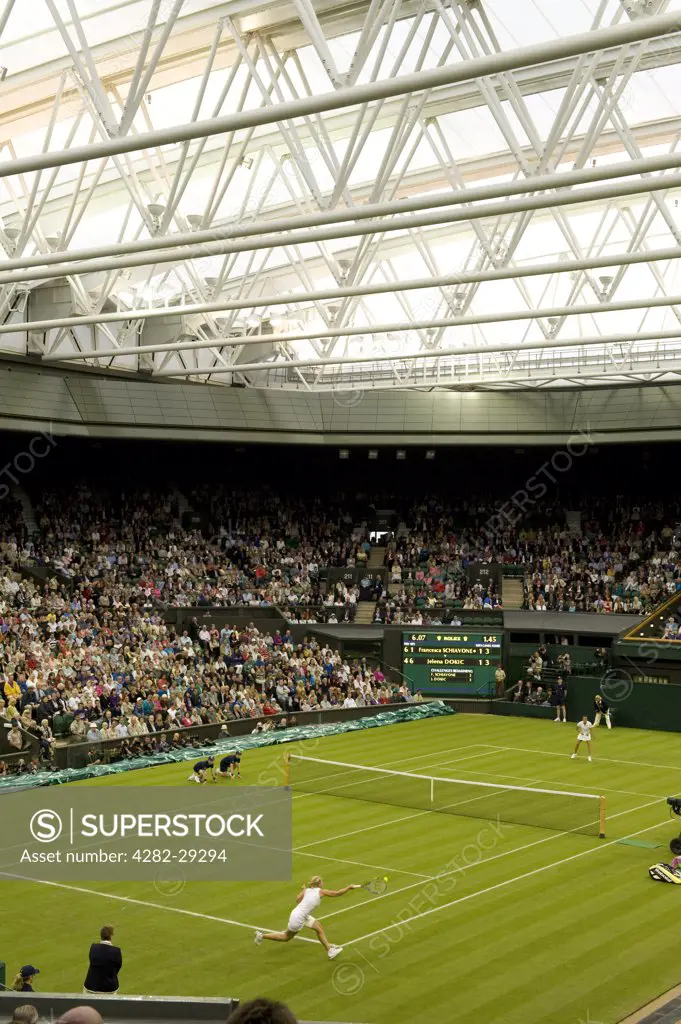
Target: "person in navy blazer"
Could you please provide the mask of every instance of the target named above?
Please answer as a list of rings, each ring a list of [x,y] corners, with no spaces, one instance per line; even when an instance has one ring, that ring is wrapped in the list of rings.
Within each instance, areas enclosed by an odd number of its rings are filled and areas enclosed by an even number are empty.
[[[100,941],[91,945],[89,953],[89,966],[84,985],[84,992],[93,994],[102,993],[114,993],[118,991],[119,985],[118,974],[122,967],[122,956],[121,949],[113,944],[114,927],[106,925],[100,929]]]

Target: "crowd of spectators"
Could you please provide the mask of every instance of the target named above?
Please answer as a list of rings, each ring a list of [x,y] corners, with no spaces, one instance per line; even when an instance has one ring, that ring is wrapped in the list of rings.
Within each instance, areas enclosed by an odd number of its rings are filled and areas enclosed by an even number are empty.
[[[209,487],[189,492],[189,507],[199,512],[196,525],[183,530],[178,499],[171,490],[94,491],[90,486],[80,485],[42,493],[34,503],[39,531],[18,550],[24,561],[56,570],[61,576],[98,592],[103,603],[115,607],[132,600],[159,602],[174,606],[221,606],[280,607],[292,622],[353,622],[360,593],[359,587],[338,582],[327,588],[319,576],[323,567],[363,567],[371,552],[367,527],[354,523],[341,501],[284,499],[265,488],[255,492]],[[387,561],[391,586],[374,595],[382,601],[379,621],[412,623],[437,622],[439,617],[429,612],[433,607],[474,608],[499,607],[498,594],[474,591],[459,570],[452,576],[453,561],[423,546],[420,534],[408,548],[396,540],[388,546]],[[420,559],[402,572],[402,559]]]
[[[286,612],[287,619],[293,623],[303,624],[352,622],[356,621],[357,605],[360,598],[360,588],[356,583],[349,586],[341,579],[333,583],[329,583],[326,587],[326,591],[318,606],[310,606],[310,604],[284,604],[279,606]]]
[[[487,585],[463,579],[460,573],[450,577],[444,567],[430,566],[426,569],[416,571],[419,578],[412,588],[408,585],[392,586],[381,594],[376,607],[374,621],[389,624],[430,625],[446,624],[459,625],[462,621],[457,617],[456,610],[489,611],[501,609],[501,599],[492,580]]]
[[[680,581],[681,509],[649,503],[641,505],[593,501],[584,509],[580,532],[569,532],[563,510],[550,504],[502,532],[488,529],[496,506],[483,502],[445,503],[432,498],[406,509],[381,543],[386,548],[385,571],[366,594],[355,579],[324,584],[323,567],[365,567],[372,549],[365,529],[358,530],[341,502],[280,500],[274,492],[235,492],[217,487],[190,493],[191,507],[201,510],[201,523],[182,528],[180,498],[170,490],[95,491],[86,486],[43,492],[34,504],[39,531],[28,539],[20,503],[10,496],[0,504],[0,633],[2,637],[0,717],[8,727],[20,718],[22,729],[8,729],[7,744],[16,754],[0,771],[32,772],[52,763],[56,736],[66,729],[75,739],[92,744],[94,760],[103,741],[120,741],[110,758],[125,758],[174,748],[174,731],[250,717],[338,706],[353,692],[358,702],[386,701],[380,682],[362,664],[343,665],[337,655],[311,641],[300,648],[291,637],[204,625],[176,635],[165,622],[162,605],[282,605],[293,622],[353,622],[361,597],[375,601],[374,621],[410,625],[458,624],[458,610],[493,610],[501,606],[493,581],[483,585],[466,575],[470,563],[499,561],[525,568],[525,607],[537,610],[645,611],[676,590]],[[52,569],[58,574],[41,584],[11,571],[22,563]],[[678,622],[671,616],[664,627],[667,639],[678,636]],[[26,736],[37,741],[28,750]]]
[[[128,599],[107,600],[107,590],[88,585],[70,587],[56,576],[43,584],[0,572],[0,633],[2,640],[0,663],[0,716],[10,747],[21,754],[32,735],[39,745],[39,759],[25,760],[22,771],[53,763],[56,733],[67,731],[74,740],[91,745],[93,764],[101,757],[101,745],[108,740],[107,759],[121,759],[161,752],[191,744],[178,730],[305,711],[391,702],[408,696],[389,687],[381,671],[362,661],[344,661],[338,652],[311,639],[296,645],[290,631],[263,633],[254,627],[218,626],[192,619],[188,629],[176,630],[166,622],[160,609]]]
[[[174,606],[216,606],[245,605],[256,607],[320,603],[318,571],[321,549],[269,526],[265,519],[253,531],[262,530],[257,544],[241,518],[213,525],[203,516],[199,525],[183,529],[178,501],[171,491],[95,492],[89,487],[43,493],[34,506],[39,530],[29,543],[28,560],[54,569],[78,583],[88,582],[109,603],[152,600]]]
[[[477,590],[460,575],[470,563],[484,562],[518,566],[524,570],[524,608],[531,610],[638,614],[648,612],[681,586],[681,504],[592,498],[579,504],[581,516],[576,530],[570,531],[564,507],[554,502],[536,503],[529,515],[499,516],[499,502],[475,500],[443,501],[435,498],[423,501],[405,511],[395,536],[389,539],[387,557],[395,615],[402,605],[420,605],[424,625],[429,621],[427,608],[437,605],[468,609],[500,607],[499,597],[492,587],[487,591]],[[380,621],[391,621],[387,608]]]
[[[340,498],[335,502],[282,500],[265,489],[256,494],[216,488],[190,493],[191,506],[202,510],[202,523],[183,529],[178,496],[171,491],[97,492],[85,486],[44,492],[34,504],[39,531],[28,539],[20,504],[10,497],[0,504],[0,633],[2,637],[0,719],[21,718],[22,731],[8,730],[8,744],[16,753],[12,770],[36,771],[35,756],[25,748],[26,734],[36,737],[39,763],[51,764],[56,733],[67,731],[85,743],[120,740],[119,757],[173,748],[173,731],[238,718],[337,706],[355,689],[360,701],[386,699],[362,666],[347,666],[312,642],[300,649],[287,637],[205,626],[177,635],[165,623],[162,605],[243,604],[255,607],[278,604],[294,622],[352,622],[362,595],[358,580],[337,580],[324,587],[322,568],[366,566],[371,550],[366,531],[356,529]],[[525,607],[537,610],[645,611],[676,590],[680,580],[681,529],[675,525],[678,508],[592,501],[583,514],[580,533],[570,533],[562,509],[549,505],[501,533],[488,529],[495,505],[483,502],[444,503],[433,498],[402,511],[399,524],[380,542],[386,549],[385,579],[376,579],[368,596],[375,602],[374,622],[412,625],[458,624],[458,610],[491,610],[501,607],[492,579],[486,586],[466,577],[470,563],[499,561],[525,568]],[[19,564],[48,567],[58,574],[42,584],[10,571]],[[664,630],[670,639],[678,635],[677,621],[671,616]],[[276,691],[282,677],[291,694]]]
[[[525,607],[539,611],[547,610],[588,611],[603,613],[647,613],[681,587],[681,508],[652,502],[638,504],[604,502],[594,499],[582,515],[581,532],[572,536],[558,520],[547,523],[526,540],[530,542],[525,591]]]
[[[444,505],[437,501],[425,501],[406,512],[397,529],[387,538],[386,557],[390,593],[384,594],[377,610],[376,620],[386,623],[424,625],[456,622],[456,610],[487,611],[501,608],[501,597],[492,578],[486,586],[466,578],[465,568],[472,563],[497,560],[492,551],[480,538],[481,521],[476,508],[465,502]]]
[[[169,689],[164,728],[238,716],[243,703],[258,702],[248,686],[258,687],[275,667],[259,665],[249,636],[244,670],[230,640],[210,627],[207,637],[191,637],[191,655],[181,637],[171,637],[164,623],[163,606],[280,606],[293,623],[352,622],[361,598],[375,601],[373,621],[409,625],[456,624],[459,610],[495,610],[502,604],[493,580],[484,585],[466,572],[473,563],[499,562],[523,569],[526,609],[642,613],[676,590],[681,580],[681,507],[592,500],[582,509],[581,532],[570,532],[563,508],[548,502],[512,525],[501,521],[494,501],[424,499],[397,509],[389,533],[379,542],[386,548],[384,579],[376,580],[371,592],[363,592],[358,580],[324,582],[324,567],[365,567],[371,554],[367,524],[358,526],[340,496],[332,500],[283,498],[265,486],[255,491],[210,487],[188,492],[188,506],[198,513],[198,522],[181,524],[184,499],[171,489],[126,490],[71,485],[42,492],[33,502],[38,531],[28,538],[20,504],[9,495],[0,505],[0,629],[4,635],[0,670],[23,687],[32,679],[37,700],[27,701],[22,689],[22,714],[33,708],[31,730],[40,741],[41,757],[49,754],[54,717],[62,710],[89,724],[94,705],[102,710],[101,726],[115,729],[102,716],[129,717],[129,708],[107,707],[107,692],[84,693],[90,704],[68,700],[69,686],[111,685],[112,666],[140,687],[164,677],[169,688],[181,685],[187,675],[204,678],[222,694],[241,685],[244,697],[178,708]],[[57,572],[45,586],[19,577],[9,569],[24,564]],[[67,707],[55,707],[53,689],[61,684],[67,695],[58,696]],[[166,710],[155,706],[142,717],[151,732],[149,716]],[[679,633],[676,622],[669,621],[668,635]]]
[[[180,522],[180,498],[170,489],[96,491],[82,484],[44,492],[34,501],[38,532],[28,540],[18,503],[6,499],[0,512],[0,557],[46,566],[99,594],[111,607],[131,601],[155,601],[174,606],[279,606],[293,622],[348,622],[354,619],[360,588],[339,584],[327,589],[319,572],[326,567],[362,567],[371,553],[367,524],[357,524],[342,497],[301,499],[283,497],[267,487],[249,491],[212,486],[188,492],[188,506],[197,513],[196,522],[185,529]],[[563,506],[550,502],[534,507],[531,514],[507,521],[498,514],[498,503],[491,500],[444,500],[435,497],[404,506],[396,499],[392,526],[381,544],[386,546],[386,578],[374,621],[416,624],[446,622],[451,611],[499,609],[501,597],[492,581],[486,588],[467,579],[467,567],[482,562],[519,566],[524,573],[524,608],[541,610],[645,613],[681,585],[681,508],[652,502],[638,504],[594,499],[582,503],[581,531],[570,532]]]

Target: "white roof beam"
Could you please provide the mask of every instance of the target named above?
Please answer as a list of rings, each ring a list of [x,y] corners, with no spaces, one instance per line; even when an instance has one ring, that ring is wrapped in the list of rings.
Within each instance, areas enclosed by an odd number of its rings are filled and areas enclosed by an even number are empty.
[[[591,314],[619,312],[645,308],[662,308],[681,304],[681,295],[670,296],[665,295],[640,299],[627,299],[615,302],[549,307],[531,310],[514,310],[455,317],[436,318],[407,323],[403,321],[351,327],[346,326],[314,331],[283,333],[277,337],[288,343],[316,339],[341,338],[393,333],[397,334],[418,329],[459,327],[502,322],[507,323],[553,317],[567,317]],[[193,342],[181,342],[146,346],[146,352],[172,352],[189,351],[211,347],[215,343]],[[106,359],[113,356],[134,354],[136,350],[101,350],[62,358],[86,358],[94,360]],[[219,343],[225,347],[251,344],[247,339],[223,339]],[[549,347],[558,343],[553,339],[542,344]],[[166,312],[176,315],[176,310],[171,308]]]
[[[299,98],[264,110],[258,108],[242,113],[153,131],[131,137],[115,138],[65,151],[21,157],[12,162],[0,163],[0,177],[80,162],[106,156],[119,155],[256,126],[328,111],[486,77],[490,75],[548,62],[563,57],[572,57],[613,45],[621,46],[653,37],[679,33],[679,14],[674,12],[561,39],[553,39],[548,42],[384,81],[355,86],[314,97]]]
[[[568,273],[584,269],[603,269],[622,265],[629,266],[658,261],[669,261],[681,258],[681,248],[669,248],[643,252],[632,252],[624,254],[612,254],[568,262],[561,260],[524,266],[508,267],[431,277],[364,285],[351,285],[325,290],[311,290],[303,292],[288,292],[282,295],[252,296],[234,299],[218,299],[212,302],[150,308],[121,309],[113,312],[7,325],[0,325],[0,335],[25,330],[39,330],[102,323],[114,323],[133,318],[143,320],[166,316],[170,310],[175,314],[184,316],[289,304],[314,303],[351,296],[356,297],[439,287],[448,287],[465,284]]]
[[[620,181],[580,190],[570,190],[465,208],[459,211],[443,210],[443,206],[451,206],[454,198],[460,203],[469,201],[465,195],[434,197],[435,211],[411,216],[395,216],[388,220],[372,220],[376,215],[372,205],[356,210],[318,213],[292,218],[287,222],[265,221],[250,228],[236,224],[229,229],[229,235],[241,238],[253,234],[252,240],[244,241],[212,241],[146,253],[104,257],[68,263],[68,253],[59,253],[61,261],[47,267],[0,272],[0,285],[51,279],[56,276],[74,275],[197,259],[265,248],[276,248],[288,245],[387,233],[444,224],[448,225],[504,215],[514,212],[548,209],[553,212],[556,207],[575,206],[628,196],[681,187],[681,171],[644,180]],[[403,204],[387,204],[388,213],[396,212]],[[422,206],[431,199],[411,200],[412,205]],[[677,160],[681,154],[672,154],[669,158]],[[530,178],[524,185],[532,187]],[[130,243],[134,249],[138,243]]]

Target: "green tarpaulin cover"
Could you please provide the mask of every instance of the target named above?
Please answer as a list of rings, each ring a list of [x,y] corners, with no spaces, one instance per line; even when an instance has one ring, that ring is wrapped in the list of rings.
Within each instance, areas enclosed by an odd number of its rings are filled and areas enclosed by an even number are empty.
[[[209,746],[171,751],[105,765],[95,765],[74,769],[65,769],[58,771],[44,771],[31,775],[13,775],[0,779],[0,792],[7,790],[58,784],[125,772],[156,765],[193,760],[199,755],[218,754],[236,748],[244,750],[334,735],[455,714],[454,709],[440,700],[425,703],[411,704],[397,710],[376,714],[351,721],[293,727],[281,731],[251,734],[217,740]]]

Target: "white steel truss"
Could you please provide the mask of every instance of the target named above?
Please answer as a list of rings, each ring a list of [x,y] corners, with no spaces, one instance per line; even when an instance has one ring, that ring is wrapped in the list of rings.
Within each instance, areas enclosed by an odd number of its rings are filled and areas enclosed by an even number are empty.
[[[530,0],[370,0],[350,7],[335,0],[266,4],[259,0],[34,0],[30,6],[0,0],[0,353],[39,361],[226,385],[316,392],[411,388],[467,390],[574,387],[681,380],[681,0],[584,0],[548,17]]]

